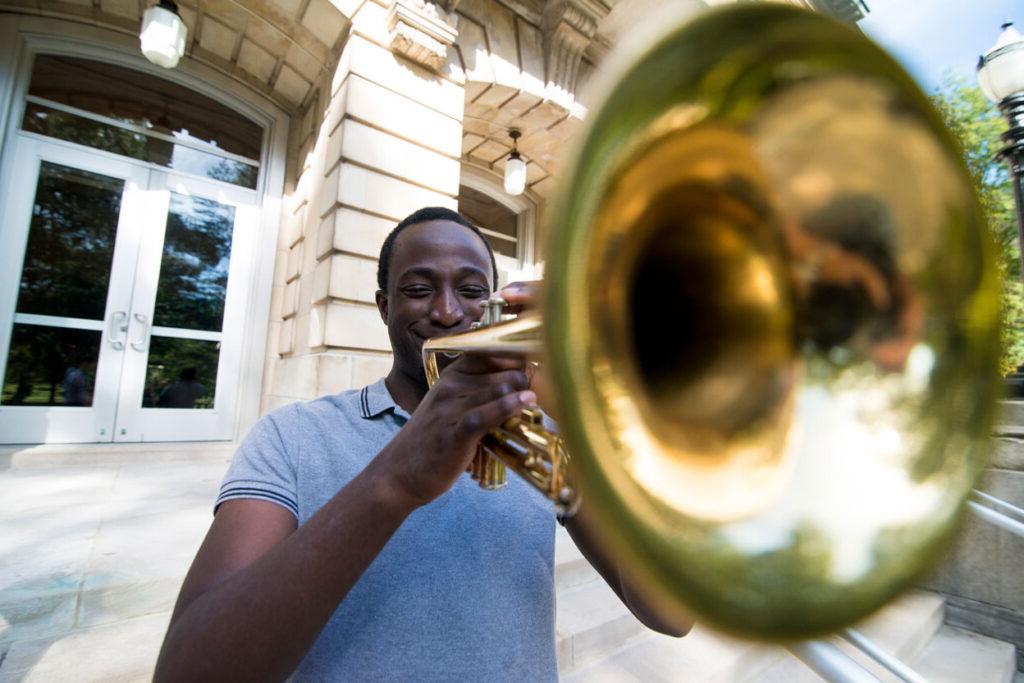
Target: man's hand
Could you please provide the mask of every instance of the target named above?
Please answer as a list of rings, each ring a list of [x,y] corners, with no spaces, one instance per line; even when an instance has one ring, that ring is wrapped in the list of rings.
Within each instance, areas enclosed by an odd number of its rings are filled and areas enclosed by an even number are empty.
[[[404,497],[410,507],[417,507],[428,503],[448,490],[469,465],[479,442],[488,432],[536,402],[536,394],[530,390],[523,360],[477,356],[466,354],[454,361],[442,372],[438,381],[428,392],[414,412],[411,419],[387,448],[378,456],[392,474],[396,494]]]
[[[512,282],[496,293],[508,303],[508,312],[515,314],[531,310],[536,308],[540,294],[541,281]]]
[[[526,313],[535,310],[539,304],[540,292],[542,285],[542,281],[511,282],[497,293],[508,303],[508,312],[514,314]],[[535,393],[537,402],[544,411],[557,422],[558,418],[557,407],[554,402],[547,376],[535,363],[527,363],[525,370],[529,379],[529,388]]]

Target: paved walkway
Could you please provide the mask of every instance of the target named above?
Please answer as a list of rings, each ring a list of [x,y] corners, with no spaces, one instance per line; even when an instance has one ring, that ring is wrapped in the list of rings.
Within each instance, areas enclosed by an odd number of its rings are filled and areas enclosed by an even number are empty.
[[[180,582],[211,520],[211,504],[235,446],[221,443],[114,446],[38,447],[0,450],[0,625],[0,681],[148,681]]]

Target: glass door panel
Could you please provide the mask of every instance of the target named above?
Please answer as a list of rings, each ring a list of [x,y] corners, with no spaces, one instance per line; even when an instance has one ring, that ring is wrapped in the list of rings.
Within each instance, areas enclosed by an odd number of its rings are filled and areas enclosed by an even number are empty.
[[[62,405],[82,407],[90,406],[99,354],[105,302],[125,180],[43,161],[39,170],[6,367],[1,405]]]
[[[130,282],[135,265],[137,238],[132,229],[137,208],[135,196],[148,175],[128,164],[97,158],[45,142],[21,140],[16,153],[19,172],[5,200],[4,231],[0,243],[4,271],[21,274],[6,280],[0,294],[0,311],[9,324],[0,325],[0,358],[3,362],[3,389],[0,395],[0,429],[6,442],[110,440],[113,430],[114,404],[108,398],[116,392],[122,364]]]
[[[213,409],[215,403],[217,371],[229,270],[232,236],[235,220],[235,208],[204,197],[171,192],[153,319],[154,325],[147,367],[146,390],[143,400],[143,407],[168,408]]]

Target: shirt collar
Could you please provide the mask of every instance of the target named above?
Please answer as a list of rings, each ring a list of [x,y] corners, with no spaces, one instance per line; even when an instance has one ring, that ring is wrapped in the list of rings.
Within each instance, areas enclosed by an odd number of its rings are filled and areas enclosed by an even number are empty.
[[[395,402],[385,384],[386,379],[382,378],[376,382],[361,389],[359,396],[361,416],[365,419],[372,419],[390,410],[399,416],[409,419],[409,414]]]

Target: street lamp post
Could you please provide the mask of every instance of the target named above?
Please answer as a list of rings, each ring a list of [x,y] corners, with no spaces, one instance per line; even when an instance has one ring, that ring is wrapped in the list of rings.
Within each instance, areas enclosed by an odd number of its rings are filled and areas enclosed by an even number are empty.
[[[1013,26],[1011,21],[1002,25],[1003,30],[996,43],[990,50],[979,58],[977,73],[978,82],[986,96],[997,105],[1008,121],[1009,128],[1002,138],[1006,146],[999,154],[1009,165],[1015,200],[1022,272],[1024,278],[1024,38]]]

